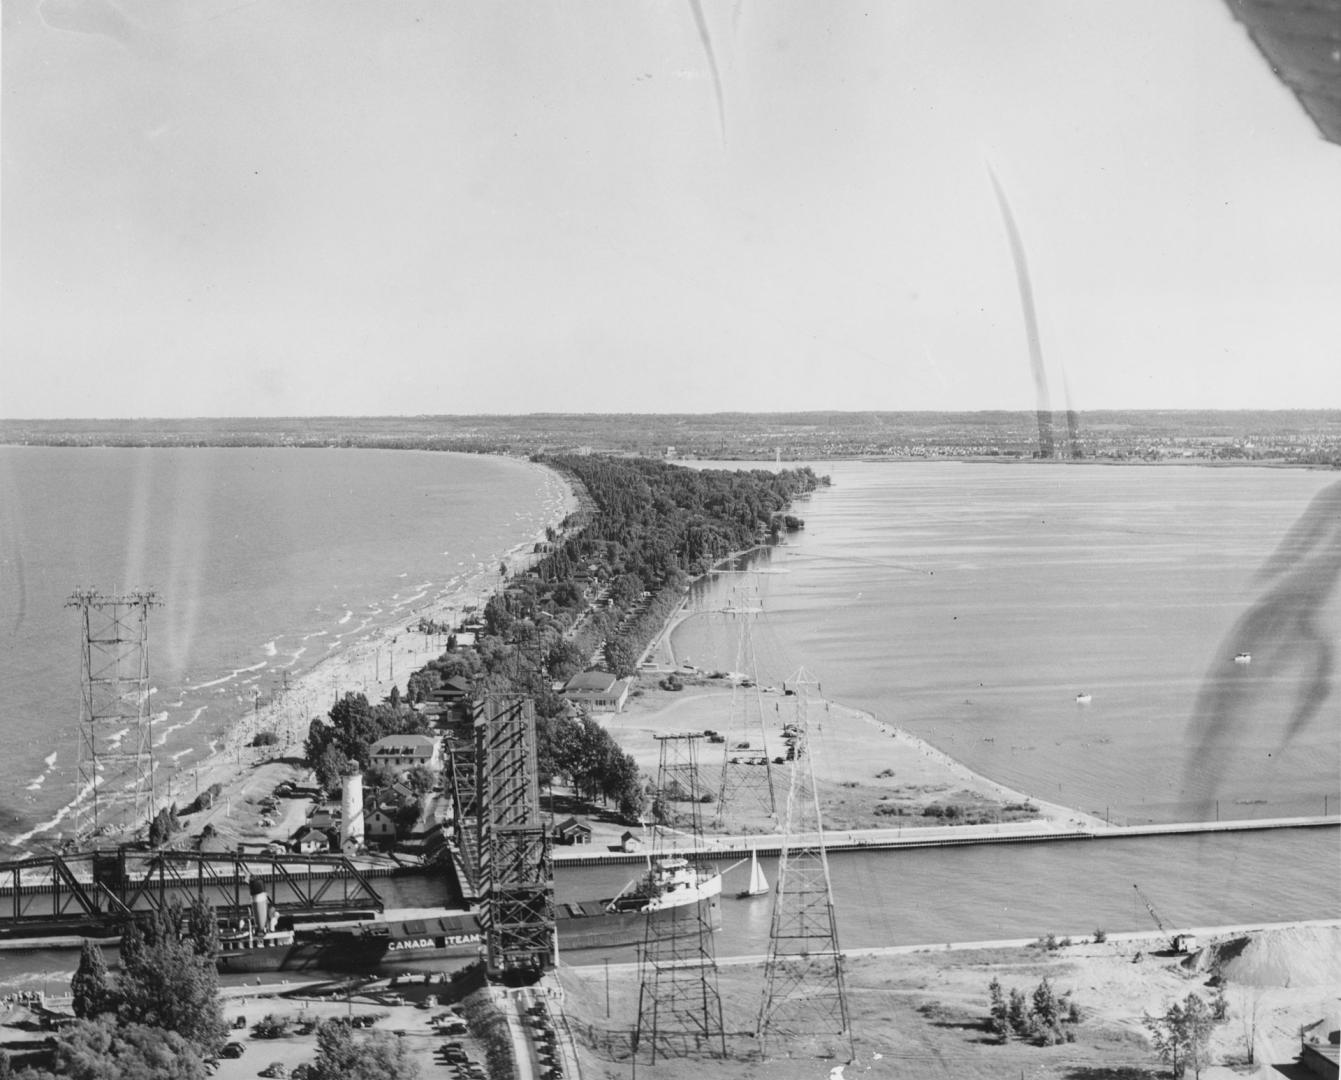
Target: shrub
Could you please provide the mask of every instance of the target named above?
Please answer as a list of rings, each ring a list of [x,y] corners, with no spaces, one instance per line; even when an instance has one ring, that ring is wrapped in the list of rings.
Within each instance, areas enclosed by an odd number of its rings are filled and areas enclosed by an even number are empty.
[[[1107,931],[1101,927],[1094,930],[1093,939],[1096,944],[1101,944],[1106,942],[1107,938]]]
[[[265,730],[257,733],[253,738],[250,745],[254,747],[259,747],[277,745],[280,740],[276,732],[272,730]]]
[[[288,1020],[272,1013],[265,1016],[256,1022],[252,1028],[253,1037],[261,1039],[274,1039],[282,1037],[288,1033]]]

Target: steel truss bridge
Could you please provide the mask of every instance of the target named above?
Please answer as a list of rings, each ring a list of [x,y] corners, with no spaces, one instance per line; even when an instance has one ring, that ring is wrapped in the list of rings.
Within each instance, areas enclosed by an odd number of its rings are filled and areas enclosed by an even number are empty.
[[[90,929],[110,930],[133,914],[165,908],[175,900],[185,904],[202,895],[223,917],[239,917],[249,909],[251,880],[260,879],[273,899],[290,911],[318,913],[355,909],[381,911],[385,904],[368,879],[373,873],[341,855],[273,855],[136,850],[130,848],[63,855],[56,854],[0,863],[0,938],[45,933],[73,933]]]

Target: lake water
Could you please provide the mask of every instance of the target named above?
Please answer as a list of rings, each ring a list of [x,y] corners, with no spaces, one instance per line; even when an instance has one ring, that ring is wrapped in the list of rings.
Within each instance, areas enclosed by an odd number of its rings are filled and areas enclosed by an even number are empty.
[[[915,732],[984,774],[1019,790],[1127,822],[1337,813],[1341,758],[1332,645],[1341,629],[1334,592],[1341,561],[1335,473],[1277,469],[827,462],[814,465],[835,483],[797,506],[806,528],[752,562],[763,574],[720,574],[694,591],[695,616],[679,626],[672,639],[677,655],[705,668],[736,665],[737,632],[718,611],[743,595],[764,608],[752,631],[763,683],[780,683],[804,665],[829,696]]]
[[[498,562],[509,551],[526,548],[565,512],[569,492],[556,474],[518,459],[409,451],[218,448],[148,449],[0,447],[0,696],[6,707],[6,753],[0,763],[0,841],[45,825],[33,839],[39,843],[59,830],[75,789],[81,624],[64,602],[78,586],[115,590],[156,589],[163,604],[150,614],[149,643],[154,742],[159,769],[189,768],[258,697],[266,701],[332,652],[356,646],[382,627],[411,624],[423,606],[438,601],[481,602],[498,580]],[[330,707],[327,701],[293,700],[291,706],[314,715]]]

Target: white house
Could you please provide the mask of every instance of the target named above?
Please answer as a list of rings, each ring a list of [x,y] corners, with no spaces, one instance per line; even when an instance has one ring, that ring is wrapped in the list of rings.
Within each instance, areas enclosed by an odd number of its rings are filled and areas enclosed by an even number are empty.
[[[407,770],[419,765],[439,770],[442,766],[441,743],[439,737],[415,734],[389,735],[377,741],[370,749],[371,763],[375,766],[379,765],[398,771]]]
[[[574,675],[564,687],[563,694],[565,699],[579,705],[586,705],[595,711],[621,712],[628,696],[630,681],[617,679],[614,675],[600,670],[591,670]]]

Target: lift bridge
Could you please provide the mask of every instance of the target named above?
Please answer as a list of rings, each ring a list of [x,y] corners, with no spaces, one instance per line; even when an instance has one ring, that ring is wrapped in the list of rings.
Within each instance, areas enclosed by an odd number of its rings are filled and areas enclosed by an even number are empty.
[[[277,855],[124,849],[38,856],[0,864],[0,938],[39,936],[45,934],[112,933],[127,917],[204,897],[223,916],[236,919],[248,911],[251,881],[260,879],[273,899],[297,915],[356,910],[381,912],[384,901],[369,882],[370,872],[340,855]]]

